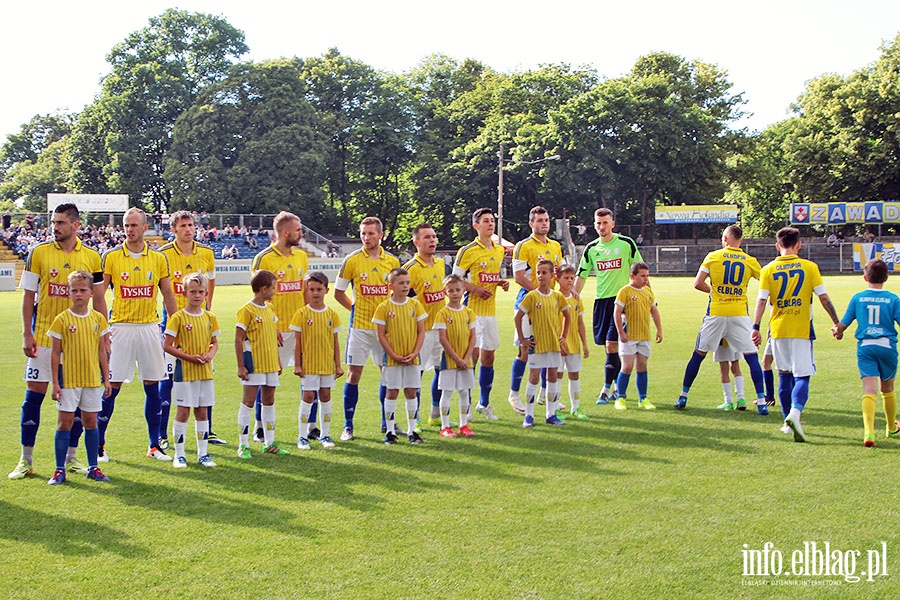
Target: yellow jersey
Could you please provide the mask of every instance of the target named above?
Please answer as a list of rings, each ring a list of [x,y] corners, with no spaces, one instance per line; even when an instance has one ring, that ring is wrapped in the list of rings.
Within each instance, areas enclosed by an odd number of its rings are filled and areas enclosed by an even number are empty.
[[[376,307],[372,321],[374,325],[385,325],[385,337],[396,355],[405,356],[413,352],[418,340],[418,323],[427,319],[427,314],[421,304],[414,298],[407,297],[403,304],[398,304],[389,298]],[[384,366],[399,366],[401,365],[388,356],[385,351]],[[416,365],[420,364],[418,356],[412,364]]]
[[[301,364],[305,375],[335,375],[334,335],[342,329],[342,323],[338,313],[327,306],[319,311],[307,305],[297,310],[290,323],[290,329],[298,333],[301,344]]]
[[[813,262],[794,255],[778,257],[763,268],[760,277],[759,299],[768,299],[771,309],[769,328],[772,339],[790,338],[811,339],[812,296],[826,293],[824,283],[817,265]]]
[[[160,250],[167,258],[172,286],[178,310],[183,310],[187,304],[187,300],[183,294],[183,278],[192,273],[201,273],[211,280],[215,280],[215,256],[213,250],[204,244],[193,242],[191,254],[183,254],[174,240],[162,246]]]
[[[308,271],[308,256],[306,252],[296,247],[292,248],[290,255],[284,255],[275,245],[270,245],[255,256],[251,265],[251,272],[263,269],[271,271],[276,277],[276,291],[272,302],[275,312],[278,317],[278,329],[283,332],[288,331],[291,319],[296,311],[306,304],[304,296],[304,278]]]
[[[56,241],[41,243],[33,248],[29,254],[18,287],[36,293],[36,305],[33,327],[35,340],[38,346],[50,347],[50,341],[47,337],[47,332],[55,317],[62,312],[70,308],[71,304],[68,294],[67,276],[73,271],[84,270],[93,275],[95,284],[102,285],[102,272],[100,255],[94,250],[83,245],[79,238],[72,253],[65,253]]]
[[[466,305],[472,309],[476,316],[496,316],[496,289],[501,280],[501,268],[504,257],[504,250],[499,244],[494,244],[492,249],[488,249],[477,237],[474,241],[459,249],[454,264],[454,273],[468,280],[471,284],[488,289],[495,294],[489,298],[483,299],[474,294],[466,294]]]
[[[213,337],[217,337],[220,333],[218,321],[214,314],[204,309],[198,314],[189,313],[186,309],[181,309],[170,317],[167,322],[165,334],[175,338],[174,343],[182,352],[192,355],[201,355],[209,350]],[[198,364],[178,358],[175,365],[174,381],[182,382],[213,379],[212,363]]]
[[[532,327],[535,344],[534,353],[560,352],[560,338],[563,320],[562,314],[569,310],[569,304],[560,292],[552,289],[546,296],[536,289],[527,293],[518,308],[528,315]]]
[[[707,254],[699,270],[709,274],[710,299],[707,313],[711,316],[744,316],[748,315],[747,287],[751,279],[756,279],[760,277],[761,268],[757,259],[749,255],[739,248],[726,247]]]
[[[650,327],[651,309],[656,303],[653,293],[649,285],[638,289],[629,284],[620,289],[616,297],[615,304],[623,308],[623,320],[628,337],[630,341],[646,341],[651,340],[651,331]]]
[[[251,301],[240,308],[237,313],[236,326],[244,330],[246,337],[244,344],[244,364],[250,373],[266,373],[277,372],[281,370],[281,365],[279,357],[277,317],[271,302],[261,307]]]
[[[471,330],[475,328],[476,315],[470,307],[466,306],[456,309],[446,305],[437,313],[433,327],[436,330],[446,330],[448,342],[457,354],[461,357],[468,351],[471,334]],[[458,365],[447,356],[446,351],[442,351],[441,369],[456,369]],[[470,357],[469,364],[470,369],[474,367],[474,357]]]
[[[410,296],[415,297],[423,306],[428,316],[425,323],[426,330],[430,330],[434,324],[435,316],[445,305],[445,293],[443,285],[443,279],[446,273],[444,260],[435,256],[433,266],[428,266],[417,254],[402,267],[409,272],[411,284]]]
[[[569,354],[581,354],[582,350],[581,340],[578,330],[578,319],[584,315],[585,311],[581,299],[571,295],[568,298],[564,297],[569,306],[570,324],[567,334],[566,342]],[[560,327],[564,318],[560,315]]]
[[[69,309],[57,314],[48,331],[46,336],[60,340],[62,353],[62,377],[59,385],[64,388],[95,388],[102,385],[99,357],[101,338],[109,333],[109,327],[106,318],[100,313],[92,309],[85,315],[78,315]]]
[[[387,279],[390,271],[400,266],[398,258],[381,248],[378,259],[371,259],[365,250],[365,247],[348,254],[344,259],[337,278],[335,289],[345,291],[352,285],[354,296],[350,318],[350,328],[371,330],[375,329],[372,319],[377,306],[388,299],[389,293]]]
[[[102,268],[104,276],[110,275],[113,292],[113,300],[110,323],[125,323],[142,324],[159,322],[158,311],[157,293],[160,280],[169,277],[168,263],[165,255],[156,250],[151,250],[145,241],[143,251],[135,258],[124,244],[107,251],[102,258]]]
[[[534,286],[538,287],[536,264],[542,260],[550,260],[554,265],[554,276],[550,286],[553,290],[556,285],[555,269],[564,263],[560,244],[554,240],[548,238],[546,242],[541,242],[532,235],[516,244],[513,254],[513,271],[518,272],[524,270],[526,275]],[[520,288],[515,304],[517,308],[527,292],[524,288]]]

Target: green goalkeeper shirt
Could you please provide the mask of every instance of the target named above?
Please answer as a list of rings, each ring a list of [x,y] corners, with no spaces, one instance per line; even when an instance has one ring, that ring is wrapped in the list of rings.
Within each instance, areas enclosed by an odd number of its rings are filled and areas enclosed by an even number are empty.
[[[593,270],[596,276],[596,299],[616,297],[619,290],[630,283],[630,270],[632,263],[644,261],[636,244],[631,238],[615,233],[613,239],[605,243],[599,237],[586,245],[579,266],[578,276],[587,280]]]

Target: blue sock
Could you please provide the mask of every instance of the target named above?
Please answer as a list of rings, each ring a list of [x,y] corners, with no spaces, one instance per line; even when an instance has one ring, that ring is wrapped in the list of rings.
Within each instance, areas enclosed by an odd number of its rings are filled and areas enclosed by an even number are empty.
[[[99,429],[95,428],[93,429],[84,430],[86,456],[88,462],[88,466],[92,468],[98,466],[99,433]]]
[[[160,404],[158,382],[144,385],[145,401],[145,418],[147,425],[149,444],[150,447],[158,446],[158,440],[160,436]]]
[[[379,385],[379,399],[381,406],[381,411],[382,427],[386,427],[386,418],[384,404],[386,396],[386,390],[387,388],[383,385]]]
[[[80,407],[75,412],[72,429],[70,431],[70,435],[69,444],[70,448],[77,448],[79,444],[79,440],[83,431],[83,425]]]
[[[640,401],[643,400],[647,397],[648,387],[648,371],[640,372],[639,370],[636,374],[636,384]]]
[[[54,444],[55,448],[56,466],[57,469],[65,470],[67,452],[70,433],[69,431],[57,431],[55,437]]]
[[[810,376],[803,377],[794,377],[794,383],[791,396],[791,406],[796,409],[802,412],[808,400],[809,390]]]
[[[258,389],[257,392],[254,405],[255,415],[255,419],[257,423],[262,423],[261,409],[262,411],[261,396],[261,389]]]
[[[757,398],[765,398],[765,388],[763,375],[757,354],[755,352],[745,354],[743,355],[749,367],[751,376],[756,392]]]
[[[489,367],[482,365],[479,371],[480,404],[482,406],[489,406],[490,402],[490,394],[491,394],[494,377],[494,366]]]
[[[682,395],[687,396],[694,381],[699,373],[700,367],[706,355],[700,354],[695,351],[692,355],[685,369],[683,384]]]
[[[207,414],[209,426],[209,432],[213,432],[214,431],[212,427],[212,418],[213,406],[209,406],[208,408],[207,406]]]
[[[766,397],[774,399],[776,396],[774,380],[774,371],[771,369],[763,371],[764,380],[765,392]]]
[[[434,408],[439,408],[442,396],[442,391],[439,387],[439,379],[440,369],[437,367],[435,367],[433,380],[431,386],[431,394],[432,398],[431,405]]]
[[[547,397],[547,371],[545,367],[540,370],[540,382],[541,396],[545,398]]]
[[[105,445],[106,439],[106,432],[108,428],[110,420],[115,408],[115,400],[121,389],[121,388],[112,387],[110,395],[108,398],[102,398],[102,409],[98,417],[98,426],[100,434],[100,444],[101,446]]]
[[[343,394],[344,405],[345,427],[352,428],[353,426],[353,420],[359,396],[359,388],[357,384],[345,383]]]
[[[613,381],[616,381],[618,376],[621,371],[621,360],[619,354],[617,353],[607,353],[605,367],[605,387],[609,387]]]
[[[317,416],[319,404],[318,397],[318,390],[315,393],[315,398],[310,408],[310,414],[309,412],[308,422],[312,427],[316,427],[317,420]]]
[[[510,390],[514,392],[519,392],[521,388],[521,384],[527,367],[527,362],[522,361],[517,357],[513,359],[512,365],[511,376]]]
[[[630,379],[630,375],[620,371],[618,375],[616,383],[617,387],[617,391],[618,397],[624,400],[626,399],[627,389]]]
[[[160,437],[168,438],[167,433],[170,412],[173,384],[173,377],[171,375],[158,383],[158,390],[160,405],[160,425],[159,423]]]
[[[21,417],[20,421],[21,435],[21,446],[32,447],[35,445],[36,437],[40,422],[40,413],[45,394],[29,390],[26,392],[24,401],[21,407]]]
[[[787,417],[791,407],[791,400],[794,383],[793,373],[780,373],[779,374],[778,395],[784,419]]]

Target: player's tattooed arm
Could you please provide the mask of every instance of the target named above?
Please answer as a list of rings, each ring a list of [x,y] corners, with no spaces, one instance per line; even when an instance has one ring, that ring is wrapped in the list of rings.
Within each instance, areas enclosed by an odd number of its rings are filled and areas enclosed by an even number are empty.
[[[820,301],[823,307],[830,318],[834,326],[840,322],[835,308],[827,293],[824,293],[819,296]]]

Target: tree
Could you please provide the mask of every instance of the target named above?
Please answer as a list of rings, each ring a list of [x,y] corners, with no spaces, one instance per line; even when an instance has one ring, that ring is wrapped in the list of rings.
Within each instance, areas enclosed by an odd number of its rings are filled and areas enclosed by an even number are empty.
[[[0,179],[4,178],[12,167],[18,163],[28,162],[35,163],[40,154],[52,144],[63,140],[71,133],[74,119],[73,115],[61,114],[53,115],[36,115],[27,123],[21,126],[19,133],[9,135],[6,141],[0,148]]]

